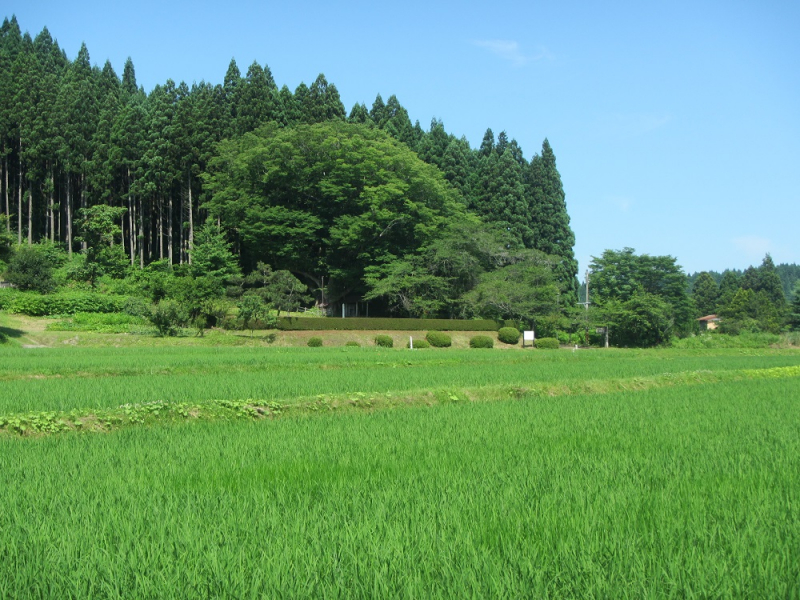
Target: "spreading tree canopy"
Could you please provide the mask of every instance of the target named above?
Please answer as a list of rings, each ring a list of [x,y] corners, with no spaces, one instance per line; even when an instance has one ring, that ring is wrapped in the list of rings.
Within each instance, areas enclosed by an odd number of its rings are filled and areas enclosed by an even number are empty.
[[[386,264],[430,241],[453,218],[464,212],[457,195],[438,170],[420,160],[410,149],[381,130],[336,120],[323,123],[280,128],[273,123],[243,137],[221,143],[206,183],[213,196],[204,206],[235,238],[245,267],[253,268],[259,260],[298,273],[322,287],[323,283],[341,294],[361,289],[366,266]]]

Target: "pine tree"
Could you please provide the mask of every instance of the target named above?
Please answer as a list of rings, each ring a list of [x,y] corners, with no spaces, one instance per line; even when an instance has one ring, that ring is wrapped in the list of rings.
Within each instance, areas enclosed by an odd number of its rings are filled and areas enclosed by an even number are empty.
[[[569,225],[570,219],[566,208],[565,197],[560,175],[556,167],[556,159],[548,140],[544,139],[542,153],[531,160],[528,175],[527,195],[529,212],[528,217],[529,226],[533,237],[530,247],[561,258],[560,272],[558,276],[559,281],[569,295],[568,302],[577,302],[577,262],[574,257],[573,249],[575,242],[574,234]]]
[[[792,301],[789,308],[789,324],[793,331],[800,331],[800,280],[795,285],[793,293]]]
[[[693,284],[692,293],[698,316],[705,316],[715,314],[719,297],[719,289],[714,279],[708,272],[705,271],[700,273]]]

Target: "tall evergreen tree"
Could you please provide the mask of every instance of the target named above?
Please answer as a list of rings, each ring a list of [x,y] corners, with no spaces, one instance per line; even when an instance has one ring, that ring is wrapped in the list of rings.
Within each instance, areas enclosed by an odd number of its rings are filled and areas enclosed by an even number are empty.
[[[575,242],[574,234],[570,227],[570,219],[566,208],[565,197],[560,175],[556,167],[556,159],[548,140],[544,139],[542,153],[533,157],[529,166],[527,193],[529,214],[528,220],[532,235],[531,247],[547,254],[560,257],[561,261],[558,276],[559,281],[569,295],[568,302],[577,302],[578,297],[577,266],[573,249]]]
[[[696,314],[699,316],[704,316],[712,314],[716,312],[719,295],[719,289],[714,279],[708,272],[704,271],[699,274],[693,285],[692,292],[692,296],[697,310]]]

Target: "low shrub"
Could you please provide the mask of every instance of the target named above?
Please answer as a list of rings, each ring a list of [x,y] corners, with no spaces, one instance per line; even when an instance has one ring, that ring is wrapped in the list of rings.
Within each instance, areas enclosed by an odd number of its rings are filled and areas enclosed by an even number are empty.
[[[423,338],[413,339],[413,349],[421,349],[430,348],[431,344],[427,340]],[[407,349],[411,347],[411,341],[410,339],[406,345]]]
[[[534,344],[537,349],[559,349],[560,346],[558,338],[544,337],[535,339]]]
[[[181,305],[175,301],[171,300],[163,300],[155,306],[150,311],[147,318],[156,328],[160,336],[176,336],[180,328],[186,324],[188,320],[188,315]]]
[[[32,316],[40,316],[74,314],[79,312],[88,313],[112,313],[121,311],[127,298],[123,296],[117,296],[102,294],[94,292],[78,292],[70,291],[44,295],[33,292],[19,292],[11,297],[10,306],[5,307],[8,311]]]
[[[494,344],[494,340],[488,336],[479,335],[471,338],[469,343],[471,348],[493,348]]]
[[[350,340],[352,341],[347,341],[344,345],[347,347],[360,347],[360,344],[356,341],[354,341]]]
[[[73,317],[48,323],[46,327],[47,331],[83,331],[101,333],[129,333],[148,328],[148,323],[145,318],[133,316],[125,313],[76,313]]]
[[[753,333],[745,332],[738,335],[732,335],[721,333],[706,333],[681,339],[673,339],[671,343],[672,347],[686,349],[706,349],[729,348],[767,348],[782,341],[780,335],[765,333]]]
[[[429,331],[426,335],[425,339],[429,342],[431,346],[439,348],[450,347],[452,343],[451,337],[448,335],[440,331]]]
[[[392,348],[394,342],[392,337],[384,334],[379,335],[375,336],[374,341],[377,346],[382,347],[388,348]]]
[[[498,323],[492,320],[427,319],[399,318],[374,318],[362,317],[348,318],[280,317],[276,325],[277,328],[283,330],[303,330],[310,331],[343,330],[375,330],[398,331],[424,331],[428,330],[457,331],[497,331]]]
[[[312,337],[308,339],[307,346],[310,347],[321,347],[323,346],[323,342],[322,338],[318,337]]]
[[[498,340],[506,344],[514,345],[518,343],[520,338],[520,331],[516,328],[508,327],[504,327],[498,330]]]

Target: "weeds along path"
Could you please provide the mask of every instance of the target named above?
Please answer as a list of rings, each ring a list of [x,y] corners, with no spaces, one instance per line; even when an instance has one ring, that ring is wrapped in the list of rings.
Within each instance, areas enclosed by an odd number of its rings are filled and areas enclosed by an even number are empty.
[[[688,394],[690,386],[753,380],[800,379],[800,365],[763,368],[685,371],[637,377],[533,382],[526,386],[486,385],[479,387],[451,387],[380,393],[361,391],[277,400],[253,397],[233,399],[209,399],[192,402],[155,401],[142,403],[127,403],[117,407],[98,410],[42,411],[0,416],[0,433],[34,436],[75,431],[105,432],[124,427],[166,422],[224,419],[262,419],[293,415],[306,415],[323,412],[345,412],[353,410],[377,410],[407,406],[465,402],[486,402],[502,400],[539,398],[552,399],[563,396],[587,396],[621,392],[639,392],[661,388],[686,387]]]

